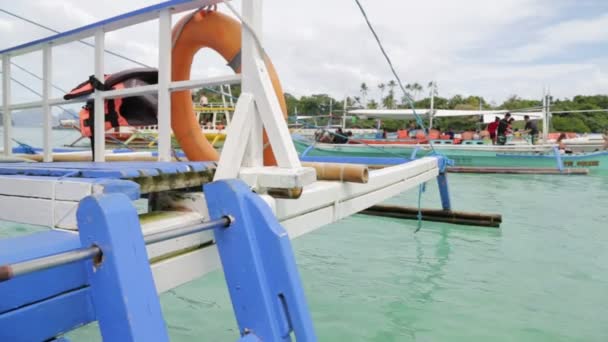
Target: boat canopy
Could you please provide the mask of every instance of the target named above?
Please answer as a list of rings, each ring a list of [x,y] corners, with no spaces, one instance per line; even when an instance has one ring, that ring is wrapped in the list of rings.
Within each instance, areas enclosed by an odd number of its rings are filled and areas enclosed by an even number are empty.
[[[531,119],[535,120],[542,119],[545,113],[541,112],[517,112],[505,110],[452,110],[436,109],[434,113],[433,117],[448,117],[471,116],[483,116],[483,122],[486,123],[492,122],[496,116],[501,116],[508,112],[510,112],[512,116],[516,121],[523,119],[525,115],[529,115]],[[355,115],[363,119],[367,118],[384,119],[409,120],[415,118],[413,109],[358,109],[356,110],[351,110],[347,113]],[[417,115],[428,115],[431,109],[421,108],[415,110]]]

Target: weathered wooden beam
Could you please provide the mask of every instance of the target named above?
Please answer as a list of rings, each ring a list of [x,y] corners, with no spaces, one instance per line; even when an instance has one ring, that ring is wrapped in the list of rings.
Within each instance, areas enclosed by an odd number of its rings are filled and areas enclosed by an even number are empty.
[[[464,173],[487,174],[542,174],[565,175],[589,175],[589,169],[579,168],[565,168],[561,171],[555,168],[540,168],[518,167],[478,167],[456,166],[448,167],[448,172],[453,173]]]
[[[491,227],[499,227],[502,220],[502,215],[498,214],[491,214],[456,211],[450,211],[438,209],[421,209],[422,220],[455,224],[480,226]],[[392,205],[375,205],[361,212],[366,215],[388,217],[404,219],[411,219],[416,220],[418,217],[418,208]]]

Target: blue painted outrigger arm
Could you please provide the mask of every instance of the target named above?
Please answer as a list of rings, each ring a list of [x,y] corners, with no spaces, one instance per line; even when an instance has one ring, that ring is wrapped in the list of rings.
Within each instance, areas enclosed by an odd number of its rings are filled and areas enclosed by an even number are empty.
[[[215,237],[232,303],[243,341],[290,341],[292,331],[298,341],[317,341],[298,272],[289,237],[285,229],[277,221],[269,206],[242,181],[229,180],[210,183],[203,186],[206,197],[214,199],[208,202],[209,212],[212,220],[230,215],[234,220],[229,228],[215,228]]]
[[[104,341],[168,341],[168,335],[152,274],[137,212],[129,197],[121,193],[88,196],[80,202],[77,214],[79,234],[56,231],[48,231],[28,236],[0,240],[0,265],[17,263],[96,245],[103,253],[100,260],[87,259],[33,272],[0,283],[0,341],[67,341],[61,334],[97,320]],[[242,181],[229,180],[211,183],[204,186],[206,197],[214,199],[208,203],[212,218],[231,217],[230,227],[215,228],[214,232],[242,341],[290,341],[292,333],[300,341],[317,341],[288,235],[273,215],[269,206]]]
[[[103,251],[101,262],[94,265],[93,260],[84,260],[24,275],[0,284],[0,298],[4,298],[0,306],[0,341],[45,341],[93,321],[98,321],[101,334],[105,341],[168,341],[168,336],[148,259],[137,212],[128,196],[119,193],[86,197],[81,201],[77,213],[80,234],[50,231],[28,236],[0,241],[0,247],[4,247],[0,255],[0,264],[24,261],[95,245]]]
[[[451,210],[451,203],[449,193],[449,189],[447,179],[447,167],[453,165],[453,160],[448,159],[444,156],[437,156],[438,159],[439,173],[437,177],[438,186],[440,194],[440,197],[442,205],[442,209],[447,211]]]

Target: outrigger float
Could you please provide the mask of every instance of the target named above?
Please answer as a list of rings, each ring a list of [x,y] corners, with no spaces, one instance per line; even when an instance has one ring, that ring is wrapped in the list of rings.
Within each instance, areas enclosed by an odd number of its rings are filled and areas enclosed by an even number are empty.
[[[250,0],[242,3],[241,23],[216,11],[217,0],[172,0],[2,51],[4,146],[11,146],[11,110],[42,107],[44,115],[42,162],[0,164],[0,219],[49,227],[44,231],[25,236],[0,240],[0,341],[66,341],[65,333],[96,320],[104,341],[168,341],[168,332],[162,313],[158,295],[222,266],[242,341],[289,341],[293,335],[299,341],[317,340],[289,240],[361,211],[388,198],[437,178],[444,210],[451,210],[445,168],[449,161],[439,156],[430,156],[370,171],[363,165],[354,166],[356,179],[344,179],[345,167],[337,175],[318,165],[304,166],[299,159],[285,122],[281,87],[261,44],[261,0]],[[104,115],[94,115],[94,162],[54,162],[51,135],[51,106],[92,100],[95,113],[104,113],[104,101],[144,94],[158,95],[158,151],[153,162],[110,162],[106,159]],[[158,83],[104,91],[102,82],[88,95],[68,100],[50,98],[54,47],[93,36],[95,41],[95,79],[104,80],[104,39],[105,33],[159,18],[159,56]],[[221,157],[203,136],[192,112],[190,89],[226,83],[243,85]],[[11,58],[41,49],[43,58],[43,100],[18,104],[11,104]],[[203,45],[217,49],[239,74],[198,80],[189,80],[191,58]],[[190,161],[174,162],[171,147],[171,127]],[[172,14],[193,11],[178,23],[171,35]],[[133,202],[142,199],[148,202],[148,211],[139,214]],[[5,148],[4,157],[11,158],[12,148]],[[321,178],[337,180],[318,180],[320,173],[328,173]]]

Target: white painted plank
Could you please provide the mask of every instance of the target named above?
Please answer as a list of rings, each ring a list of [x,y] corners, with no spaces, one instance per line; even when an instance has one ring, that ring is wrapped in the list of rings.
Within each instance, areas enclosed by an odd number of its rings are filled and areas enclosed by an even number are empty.
[[[55,191],[54,199],[68,201],[78,201],[87,196],[93,193],[93,188],[92,183],[64,180],[51,181],[52,177],[22,176],[2,176],[0,179],[0,195],[49,199],[53,199],[53,191]]]
[[[24,223],[49,227],[53,227],[53,220],[55,220],[55,226],[66,229],[75,229],[77,225],[75,216],[78,204],[78,202],[64,201],[55,201],[54,205],[47,199],[32,198],[8,196],[0,195],[0,220]]]
[[[94,96],[94,145],[95,162],[105,162],[105,120],[104,99],[101,91],[95,89]],[[95,77],[101,82],[105,81],[104,72],[105,34],[102,28],[100,28],[95,31],[95,41],[94,64],[95,71],[94,72]]]
[[[52,109],[49,102],[52,92],[52,83],[53,85],[52,76],[52,46],[50,44],[43,46],[43,90],[42,94],[43,110],[43,144],[44,156],[43,158],[45,162],[52,162]]]
[[[232,123],[228,128],[226,140],[222,149],[224,153],[220,154],[220,160],[214,177],[214,181],[224,179],[236,178],[243,162],[244,155],[248,145],[247,141],[243,141],[244,136],[249,138],[252,126],[251,121],[255,108],[252,94],[244,93],[238,98]]]
[[[2,55],[2,90],[3,116],[3,137],[4,155],[9,157],[12,153],[12,127],[11,104],[11,65],[10,61],[11,57],[10,55]]]
[[[365,195],[339,203],[337,209],[332,206],[327,206],[297,217],[280,221],[292,239],[311,232],[323,226],[333,222],[338,218],[349,216],[353,213],[404,191],[415,187],[422,182],[436,177],[438,169],[431,169],[419,175],[390,186],[372,191]],[[158,263],[152,264],[152,268],[158,293],[164,292],[198,278],[221,267],[216,245],[209,246],[174,258],[164,260]],[[277,200],[281,201],[291,201],[289,200]],[[335,215],[337,210],[339,214]]]
[[[359,196],[396,183],[400,181],[415,177],[430,170],[437,170],[437,163],[435,158],[423,158],[412,162],[383,169],[370,171],[369,180],[367,184],[333,182],[327,181],[320,181],[305,187],[301,196],[297,201],[291,200],[277,200],[275,204],[277,217],[280,219],[285,219],[297,216],[331,204],[337,201],[342,201]]]
[[[210,272],[219,268],[221,264],[216,246],[212,246],[201,249],[173,258],[164,260],[160,262],[151,265],[152,271],[155,281],[156,288],[159,293],[165,292],[171,289],[196,279]]]
[[[171,13],[169,8],[160,11],[159,24],[159,43],[158,56],[159,60],[158,77],[158,106],[157,110],[158,124],[158,135],[157,139],[158,145],[158,160],[165,162],[172,160],[171,151],[171,95],[169,90],[169,86],[171,79]]]
[[[284,118],[280,105],[276,96],[264,62],[261,58],[256,58],[257,67],[254,69],[255,74],[256,86],[254,93],[257,110],[267,134],[270,143],[273,149],[278,166],[285,168],[300,168],[301,164],[287,125]]]

